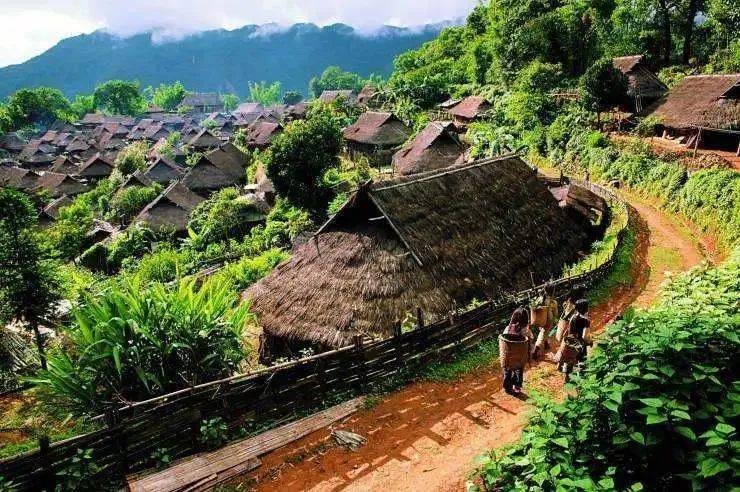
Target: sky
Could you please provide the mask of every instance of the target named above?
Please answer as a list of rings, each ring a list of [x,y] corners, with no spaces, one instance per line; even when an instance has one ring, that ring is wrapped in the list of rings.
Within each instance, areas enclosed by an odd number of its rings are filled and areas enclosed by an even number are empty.
[[[0,0],[0,67],[24,61],[45,51],[64,38],[101,29],[125,37],[152,30],[156,40],[164,42],[205,30],[218,28],[233,29],[248,24],[269,24],[289,25],[298,22],[311,22],[321,25],[342,22],[353,26],[368,34],[382,25],[389,25],[409,27],[455,19],[466,15],[480,0]]]

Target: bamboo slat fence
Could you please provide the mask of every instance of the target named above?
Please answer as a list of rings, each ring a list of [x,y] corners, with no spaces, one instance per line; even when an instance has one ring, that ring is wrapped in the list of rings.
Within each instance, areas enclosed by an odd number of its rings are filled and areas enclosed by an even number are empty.
[[[70,464],[78,450],[90,450],[100,470],[94,479],[107,482],[122,479],[125,475],[153,466],[152,452],[165,447],[173,459],[189,455],[203,450],[199,440],[201,420],[221,417],[232,428],[249,425],[257,429],[288,422],[333,403],[346,400],[366,392],[375,385],[382,384],[395,375],[444,359],[497,335],[513,309],[532,298],[544,284],[515,294],[487,302],[465,312],[452,314],[448,317],[430,324],[424,324],[422,312],[414,330],[402,334],[400,322],[396,325],[394,337],[368,343],[358,336],[353,345],[253,372],[203,384],[105,412],[103,429],[50,444],[48,439],[40,439],[39,448],[0,461],[0,476],[13,483],[18,490],[54,490],[58,472]],[[609,259],[581,274],[552,281],[560,298],[574,286],[591,287],[610,274],[626,228],[622,228]],[[595,184],[572,180],[571,182],[587,188],[629,213],[627,206],[609,190]]]

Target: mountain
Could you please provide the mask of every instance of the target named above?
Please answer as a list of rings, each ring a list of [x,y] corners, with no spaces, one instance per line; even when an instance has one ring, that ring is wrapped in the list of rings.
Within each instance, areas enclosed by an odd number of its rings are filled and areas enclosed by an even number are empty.
[[[245,97],[249,81],[281,81],[285,90],[298,90],[306,95],[309,78],[321,73],[327,66],[336,65],[364,76],[374,73],[390,75],[394,57],[435,37],[446,24],[436,24],[414,29],[385,26],[371,36],[358,33],[354,28],[341,24],[319,27],[313,24],[296,24],[285,29],[270,24],[262,26],[249,25],[233,30],[210,30],[175,41],[158,42],[155,35],[149,33],[123,38],[101,31],[64,39],[47,51],[23,63],[0,68],[0,98],[4,98],[19,88],[44,85],[59,88],[68,97],[91,92],[98,83],[111,79],[134,79],[140,81],[142,87],[180,80],[189,90],[233,92]]]

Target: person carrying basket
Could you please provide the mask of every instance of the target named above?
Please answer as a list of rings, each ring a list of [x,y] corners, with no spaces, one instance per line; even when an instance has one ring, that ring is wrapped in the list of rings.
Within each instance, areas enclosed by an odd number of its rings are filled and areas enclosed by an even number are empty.
[[[533,339],[533,335],[529,325],[529,316],[528,309],[521,307],[515,310],[508,325],[499,339],[501,364],[503,372],[503,382],[504,390],[509,394],[517,394],[522,391],[524,366],[529,358],[529,346]]]
[[[574,308],[575,312],[569,321],[568,328],[556,357],[556,361],[558,364],[558,369],[565,374],[565,381],[568,382],[571,374],[576,365],[581,364],[586,361],[587,353],[587,347],[592,345],[590,334],[590,321],[588,315],[588,301],[584,299],[579,299],[574,304]]]

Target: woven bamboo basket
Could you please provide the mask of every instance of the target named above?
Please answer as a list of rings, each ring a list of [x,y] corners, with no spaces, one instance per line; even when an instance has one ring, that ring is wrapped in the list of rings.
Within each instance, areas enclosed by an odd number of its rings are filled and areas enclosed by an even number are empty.
[[[540,327],[545,327],[547,323],[548,314],[548,310],[546,306],[539,306],[537,307],[531,307],[530,312],[530,317],[532,325]]]
[[[529,344],[527,338],[522,335],[508,334],[501,334],[499,337],[499,353],[501,366],[505,369],[523,369],[529,357]]]

